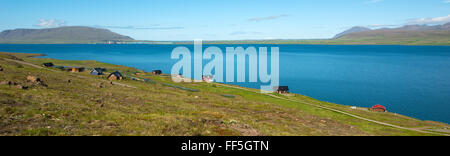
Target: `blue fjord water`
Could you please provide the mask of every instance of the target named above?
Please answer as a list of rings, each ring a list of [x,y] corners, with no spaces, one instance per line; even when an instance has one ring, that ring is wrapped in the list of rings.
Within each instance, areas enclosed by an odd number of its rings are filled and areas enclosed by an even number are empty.
[[[450,123],[450,46],[386,46],[364,45],[239,45],[245,47],[280,47],[280,84],[289,86],[292,92],[309,96],[320,100],[347,105],[367,107],[377,104],[385,105],[389,111],[406,115],[425,120],[432,120]],[[156,69],[162,69],[164,73],[169,73],[172,67],[178,60],[170,60],[171,51],[179,45],[0,45],[0,51],[32,53],[40,53],[45,54],[50,58],[69,60],[96,60],[109,63],[130,66],[149,71]],[[233,83],[246,87],[259,88],[260,83]],[[220,47],[224,53],[226,47],[236,47],[237,45],[213,45]],[[186,46],[193,51],[193,46]],[[204,49],[209,45],[203,45]]]

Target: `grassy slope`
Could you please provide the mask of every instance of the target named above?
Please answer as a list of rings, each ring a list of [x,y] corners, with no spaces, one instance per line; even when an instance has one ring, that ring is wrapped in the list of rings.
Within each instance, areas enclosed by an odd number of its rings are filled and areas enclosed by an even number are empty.
[[[168,76],[139,75],[134,77],[149,78],[157,83],[147,83],[128,79],[120,82],[138,88],[131,88],[118,85],[112,85],[105,81],[105,76],[92,76],[87,73],[71,73],[35,68],[0,59],[0,66],[4,68],[0,73],[0,81],[12,81],[31,87],[26,90],[18,89],[12,86],[0,85],[0,135],[430,135],[417,132],[393,128],[368,122],[330,111],[276,98],[261,94],[224,85],[201,83],[189,83],[175,84],[183,87],[201,90],[198,92],[192,92],[164,85],[163,83],[173,84]],[[437,128],[448,127],[448,125],[436,122],[422,121],[399,115],[388,113],[378,113],[361,110],[352,110],[345,106],[322,102],[305,96],[295,94],[290,98],[306,102],[324,105],[374,119],[407,127],[422,127]],[[17,54],[1,53],[0,58],[20,59],[36,64],[47,62],[52,62],[58,65],[72,65],[88,67],[107,67],[110,71],[117,70],[130,74],[140,70],[132,68],[102,63],[94,61],[67,61],[48,59],[28,58],[29,54]],[[25,82],[28,75],[36,76],[42,79],[48,87]],[[224,94],[233,95],[235,98],[223,97]]]

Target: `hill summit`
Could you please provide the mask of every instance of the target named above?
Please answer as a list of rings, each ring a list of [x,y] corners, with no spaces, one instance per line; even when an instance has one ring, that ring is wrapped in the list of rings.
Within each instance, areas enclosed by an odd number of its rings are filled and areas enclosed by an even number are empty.
[[[357,26],[355,27],[353,27],[343,32],[336,35],[335,36],[334,38],[338,38],[345,35],[352,33],[367,31],[370,31],[371,29],[365,27]]]
[[[442,25],[406,25],[401,27],[395,28],[391,28],[371,29],[364,27],[357,26],[338,34],[334,37],[335,39],[340,38],[356,38],[369,37],[380,36],[378,37],[387,36],[394,37],[398,36],[407,37],[411,37],[418,36],[419,33],[421,37],[433,37],[433,35],[439,34],[447,36],[449,31],[450,31],[450,22]]]
[[[24,29],[6,30],[0,33],[0,43],[97,43],[106,41],[110,40],[121,41],[125,41],[134,40],[133,38],[115,33],[111,31],[106,29],[96,28],[81,26],[65,26],[63,27],[54,28],[38,29]]]
[[[411,45],[450,45],[450,22],[442,25],[407,25],[400,27],[396,28],[392,28],[370,29],[362,27],[355,27],[337,35],[332,41],[337,43],[360,44],[388,44]]]

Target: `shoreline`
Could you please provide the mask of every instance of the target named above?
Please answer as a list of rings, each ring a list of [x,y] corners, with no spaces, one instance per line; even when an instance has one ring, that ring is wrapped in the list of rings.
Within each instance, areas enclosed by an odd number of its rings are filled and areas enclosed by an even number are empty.
[[[327,101],[320,100],[313,97],[312,97],[298,93],[288,93],[307,97],[313,99],[328,103],[330,103],[346,107],[350,108],[353,107],[357,107],[357,109],[364,109],[368,110],[371,108],[369,107],[364,107],[353,105],[339,104]],[[43,56],[47,56],[49,55],[38,53],[23,53],[26,54],[35,55],[33,56],[29,56],[30,58],[45,59],[51,59],[58,60],[50,57],[44,58],[38,58]],[[230,86],[238,86],[238,87],[246,89],[259,90],[258,88],[245,87],[243,86],[232,84],[221,83],[217,82],[213,82],[213,83]],[[410,116],[406,116],[412,118],[419,120],[426,121],[439,122],[447,124],[450,124],[445,122],[432,120],[427,120],[419,119],[415,117]],[[104,63],[96,60],[61,60],[64,61],[95,61],[100,63]],[[142,71],[146,73],[150,73],[152,72],[142,70],[143,69],[138,69],[137,67],[127,66],[126,67],[134,68]],[[404,114],[393,112],[389,112],[389,113],[400,114],[398,115],[402,115]],[[192,84],[194,82],[192,78],[189,78],[192,80]],[[163,74],[169,75],[171,74],[164,73]],[[21,53],[19,52],[12,52],[13,53]],[[112,64],[110,63],[106,63],[107,64]],[[6,52],[6,53],[10,53],[10,52]],[[113,64],[111,65],[115,65],[117,64]],[[265,92],[269,92],[271,91],[267,91]]]
[[[257,89],[243,87],[235,85],[231,85],[219,83],[205,84],[202,83],[198,84],[192,83],[194,84],[181,84],[175,84],[180,85],[189,89],[198,85],[204,86],[202,85],[215,86],[213,85],[222,86],[228,88],[233,88],[241,90],[247,92],[254,92],[254,94],[287,101],[303,105],[307,105],[321,109],[328,110],[340,114],[361,120],[378,124],[391,127],[402,129],[428,133],[428,131],[425,131],[413,129],[375,120],[371,119],[370,115],[366,116],[365,114],[374,114],[369,111],[365,110],[351,110],[350,106],[335,104],[317,100],[310,97],[308,97],[298,94],[293,94],[292,93],[293,97],[275,94],[260,94]],[[385,119],[389,119],[389,116],[395,116],[418,122],[425,122],[438,123],[446,125],[448,124],[435,121],[424,121],[405,116],[392,113],[374,113],[381,117],[386,115]],[[38,60],[43,61],[54,60],[60,62],[64,62],[64,60],[59,60],[43,58],[34,58],[41,55],[37,54],[25,54],[28,55],[32,55],[30,59],[37,61]],[[301,99],[310,99],[305,101],[300,101],[294,97],[301,97]],[[125,84],[131,85],[131,80],[127,80]],[[208,89],[212,88],[203,88],[202,86],[200,90]],[[96,61],[95,61],[101,64],[107,64]],[[116,66],[118,65],[109,64],[112,66]],[[133,67],[126,67],[131,69]],[[78,61],[81,62],[86,62],[84,61]],[[79,74],[74,73],[75,75]]]
[[[321,100],[318,99],[310,96],[304,95],[300,93],[294,93],[292,94],[296,94],[314,99],[324,102],[329,103],[331,103],[347,107],[356,107],[359,109],[368,109],[371,107],[364,107],[356,105],[342,104],[334,103],[329,101]],[[30,56],[32,57],[40,59],[42,59],[38,57],[47,56],[49,56],[48,55],[40,53],[23,53],[26,54],[31,54],[36,56]],[[418,120],[427,121],[440,122],[448,124],[450,124],[443,121],[440,121],[428,119],[420,119],[416,117],[412,116],[408,116]],[[237,86],[245,88],[254,89],[259,89],[257,88],[246,87],[244,86],[231,84],[221,83],[220,84]],[[64,61],[95,61],[99,62],[100,61],[94,60],[61,60]],[[393,112],[389,112],[392,113],[404,115],[401,113]],[[136,68],[137,70],[137,67],[129,66],[127,67]],[[50,59],[54,59],[55,58],[45,57],[46,58]],[[12,52],[15,53],[21,53],[19,52]],[[139,69],[140,70],[144,71],[145,70]],[[101,62],[99,63],[103,63],[105,62]],[[218,82],[213,82],[216,83]],[[110,64],[109,62],[108,64]],[[113,65],[115,65],[114,63]]]
[[[345,44],[329,44],[313,43],[309,44],[305,43],[258,43],[228,43],[224,42],[216,43],[209,43],[206,41],[204,41],[203,45],[316,45],[321,46],[319,45],[327,46],[325,45],[336,46],[443,46],[447,47],[450,46],[450,44],[435,44],[437,45],[431,44],[351,44],[353,43]],[[163,44],[113,44],[109,44],[89,43],[0,43],[0,45],[192,45],[195,43],[191,43],[183,42],[184,43]]]

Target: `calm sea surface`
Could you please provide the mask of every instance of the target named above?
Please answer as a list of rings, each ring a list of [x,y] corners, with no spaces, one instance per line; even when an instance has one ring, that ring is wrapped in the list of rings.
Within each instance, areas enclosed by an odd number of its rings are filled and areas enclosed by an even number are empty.
[[[435,120],[450,123],[450,46],[353,46],[313,45],[239,45],[245,47],[280,47],[280,84],[289,86],[292,92],[309,96],[320,100],[347,105],[367,107],[377,104],[385,105],[391,111],[425,120]],[[109,63],[130,66],[149,71],[156,69],[162,69],[164,73],[170,73],[171,68],[178,60],[170,60],[170,54],[176,45],[0,45],[0,51],[32,53],[40,53],[45,54],[50,58],[69,60],[96,60]],[[260,83],[234,83],[246,87],[259,88]],[[213,45],[220,47],[225,53],[225,47],[236,47],[236,45]],[[186,46],[192,51],[192,46]],[[208,46],[203,44],[204,48]]]

